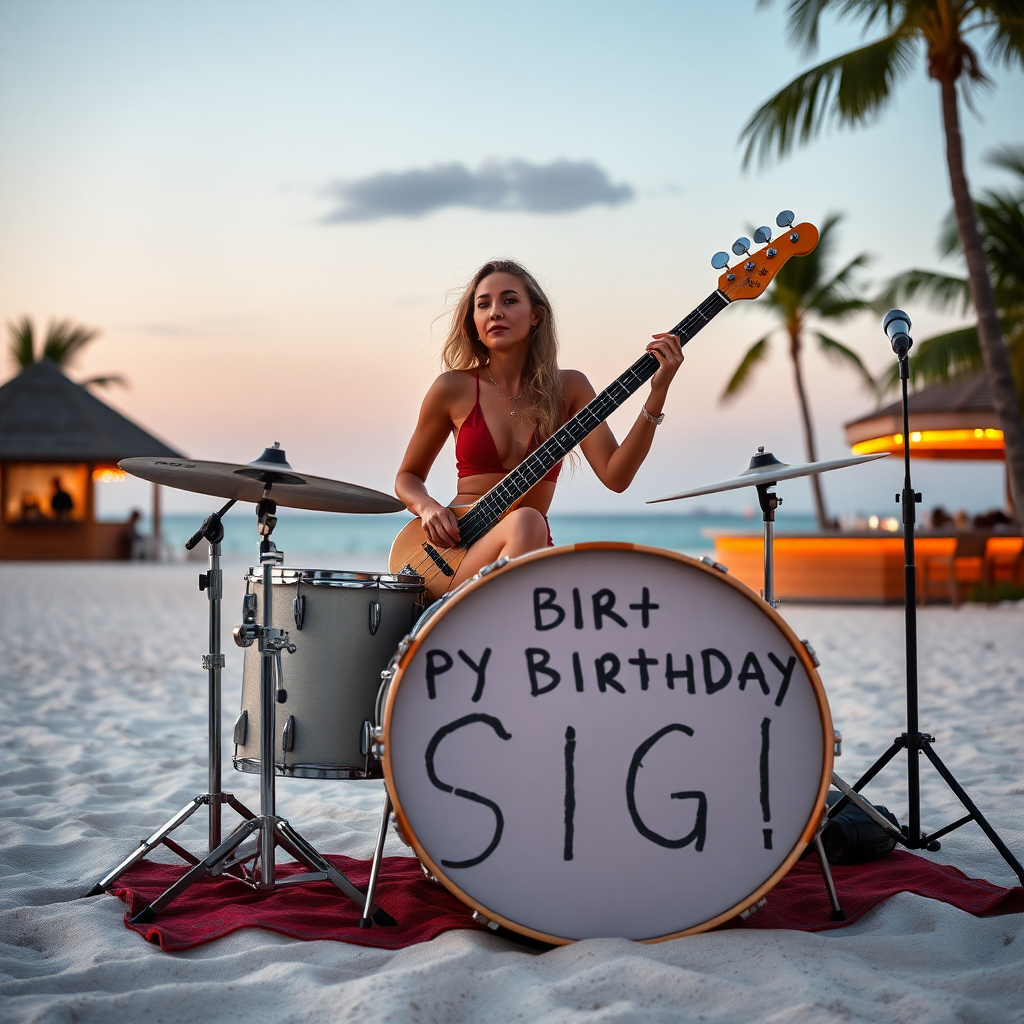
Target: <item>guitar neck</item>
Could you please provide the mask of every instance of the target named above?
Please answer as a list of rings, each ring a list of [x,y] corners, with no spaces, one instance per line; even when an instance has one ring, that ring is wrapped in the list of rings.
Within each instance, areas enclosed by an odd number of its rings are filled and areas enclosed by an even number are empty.
[[[486,534],[511,506],[545,476],[547,472],[655,374],[659,366],[656,356],[647,352],[573,417],[557,430],[473,506],[459,522],[460,545],[467,547]],[[716,290],[669,332],[676,335],[683,346],[730,302],[721,291]]]

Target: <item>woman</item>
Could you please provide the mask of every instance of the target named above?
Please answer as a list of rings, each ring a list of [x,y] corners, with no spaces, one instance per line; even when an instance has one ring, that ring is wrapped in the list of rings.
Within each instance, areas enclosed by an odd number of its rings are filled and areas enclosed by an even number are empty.
[[[550,303],[534,278],[521,265],[509,260],[492,260],[479,269],[460,296],[442,355],[445,371],[429,389],[396,480],[396,493],[419,519],[427,538],[439,551],[459,544],[459,524],[452,508],[474,504],[545,439],[592,400],[596,392],[582,372],[558,369],[556,332]],[[673,334],[657,334],[647,346],[660,363],[641,413],[620,445],[604,422],[582,441],[579,447],[601,482],[618,493],[629,486],[650,448],[670,384],[683,360],[680,343]],[[561,466],[557,466],[528,492],[522,502],[469,548],[450,584],[454,587],[500,556],[513,557],[552,544],[546,518]],[[451,433],[455,435],[459,492],[449,508],[429,495],[424,483],[435,459]]]

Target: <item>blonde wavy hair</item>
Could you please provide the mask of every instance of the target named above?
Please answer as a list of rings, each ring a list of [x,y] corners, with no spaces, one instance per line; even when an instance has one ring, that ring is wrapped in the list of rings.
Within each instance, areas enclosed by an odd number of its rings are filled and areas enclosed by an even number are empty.
[[[493,273],[506,273],[515,276],[524,283],[534,312],[540,313],[538,323],[531,328],[530,345],[523,377],[523,411],[536,423],[538,435],[542,438],[549,437],[564,421],[564,397],[557,359],[558,343],[553,311],[550,302],[537,281],[523,266],[512,260],[494,259],[481,266],[464,288],[453,310],[447,336],[442,349],[442,364],[446,370],[473,370],[488,367],[489,351],[480,339],[474,323],[474,300],[476,290],[482,280]]]

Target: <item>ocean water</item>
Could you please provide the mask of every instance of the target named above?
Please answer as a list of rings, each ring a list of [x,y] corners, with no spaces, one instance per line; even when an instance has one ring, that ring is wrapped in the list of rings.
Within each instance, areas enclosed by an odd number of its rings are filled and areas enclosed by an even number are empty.
[[[272,539],[285,554],[285,564],[304,567],[378,571],[386,568],[387,554],[394,537],[410,517],[406,513],[390,515],[342,515],[281,509]],[[605,540],[635,543],[673,550],[696,556],[712,553],[715,532],[749,532],[760,535],[762,528],[760,517],[704,512],[673,514],[639,512],[624,514],[554,514],[549,520],[556,545]],[[222,546],[226,560],[254,562],[258,543],[254,515],[250,512],[230,512],[225,518],[225,536]],[[170,515],[163,519],[163,531],[170,558],[185,558],[184,542],[201,524],[202,516]],[[815,531],[813,515],[778,515],[778,531]]]

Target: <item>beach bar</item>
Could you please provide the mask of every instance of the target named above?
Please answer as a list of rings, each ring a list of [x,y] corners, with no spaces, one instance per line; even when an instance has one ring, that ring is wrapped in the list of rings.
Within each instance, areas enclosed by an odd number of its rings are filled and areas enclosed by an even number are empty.
[[[104,560],[131,558],[134,523],[96,521],[95,482],[123,478],[117,461],[133,456],[180,457],[177,452],[67,378],[51,360],[36,361],[0,389],[0,560]],[[153,538],[159,539],[159,491],[153,486]]]
[[[896,603],[903,601],[903,540],[899,520],[893,517],[868,530],[813,534],[775,534],[775,593],[782,599],[819,602]],[[919,594],[925,600],[957,602],[976,585],[990,587],[1002,581],[1019,587],[1024,569],[1024,544],[1018,524],[973,524],[968,528],[950,524],[917,531],[915,541]],[[981,374],[920,389],[909,396],[910,449],[912,458],[955,460],[1005,460],[1004,445],[987,375]],[[855,455],[887,452],[903,457],[902,404],[897,402],[845,424],[846,440]],[[715,559],[758,593],[763,587],[763,544],[760,535],[720,535],[715,537]]]

